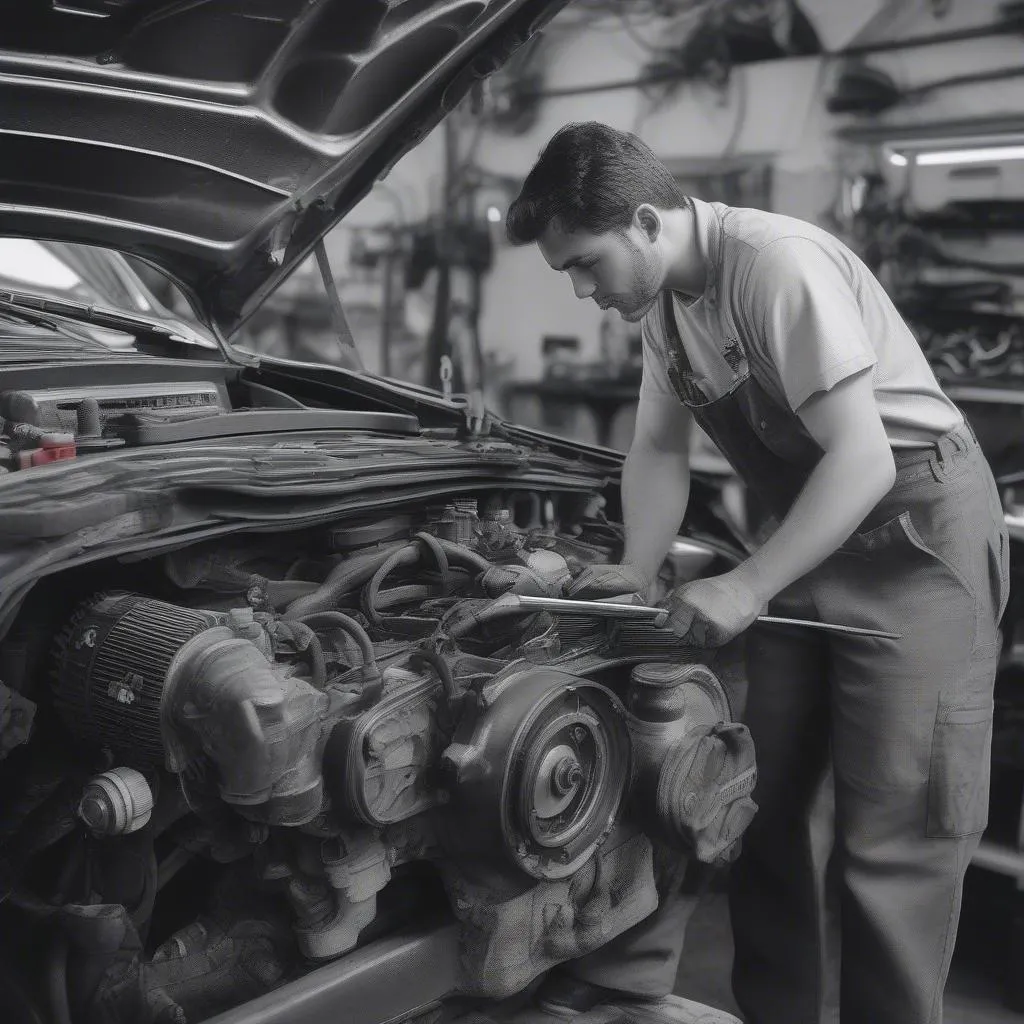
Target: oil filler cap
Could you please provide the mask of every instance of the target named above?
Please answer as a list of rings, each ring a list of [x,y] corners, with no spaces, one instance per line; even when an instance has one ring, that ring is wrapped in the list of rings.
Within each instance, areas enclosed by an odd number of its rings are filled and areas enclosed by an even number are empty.
[[[125,767],[118,767],[96,776],[86,784],[78,806],[78,816],[94,834],[108,836],[122,835],[137,831],[150,820],[153,806],[153,794],[145,777],[137,770]]]

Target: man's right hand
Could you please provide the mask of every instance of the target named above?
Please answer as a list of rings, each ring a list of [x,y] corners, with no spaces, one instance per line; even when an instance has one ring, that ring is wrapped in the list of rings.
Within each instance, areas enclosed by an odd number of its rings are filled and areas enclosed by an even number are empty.
[[[565,587],[566,596],[571,599],[595,600],[638,593],[644,595],[650,585],[650,581],[640,569],[631,563],[619,563],[617,564],[596,564],[588,566]]]

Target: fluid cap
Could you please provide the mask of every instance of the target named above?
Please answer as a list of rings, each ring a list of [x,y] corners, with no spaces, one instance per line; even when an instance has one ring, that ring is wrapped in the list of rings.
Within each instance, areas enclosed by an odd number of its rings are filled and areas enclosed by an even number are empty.
[[[145,777],[137,770],[125,767],[118,767],[94,777],[86,785],[78,807],[78,815],[88,828],[98,835],[110,836],[127,834],[142,828],[150,819],[153,806],[153,794]]]

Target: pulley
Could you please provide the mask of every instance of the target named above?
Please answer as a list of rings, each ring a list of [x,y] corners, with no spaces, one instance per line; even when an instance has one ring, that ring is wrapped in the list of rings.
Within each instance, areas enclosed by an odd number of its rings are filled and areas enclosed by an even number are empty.
[[[569,877],[587,861],[615,825],[630,777],[630,743],[623,707],[610,689],[547,666],[519,667],[500,674],[479,690],[476,702],[467,711],[442,759],[452,796],[448,813],[455,816],[454,826],[470,824],[474,857],[492,850],[535,879]]]

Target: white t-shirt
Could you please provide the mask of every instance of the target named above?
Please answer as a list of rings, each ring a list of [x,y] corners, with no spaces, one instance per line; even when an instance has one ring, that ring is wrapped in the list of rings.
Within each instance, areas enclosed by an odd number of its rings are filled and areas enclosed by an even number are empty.
[[[942,391],[916,339],[873,274],[843,242],[809,223],[775,214],[694,200],[698,239],[709,271],[704,293],[691,301],[673,293],[673,311],[687,357],[708,400],[722,397],[745,380],[751,370],[773,400],[796,411],[814,394],[828,390],[857,372],[870,368],[876,400],[889,441],[895,447],[912,446],[938,437],[964,422],[961,413]],[[660,301],[643,319],[643,389],[678,395],[671,382],[673,362]]]

